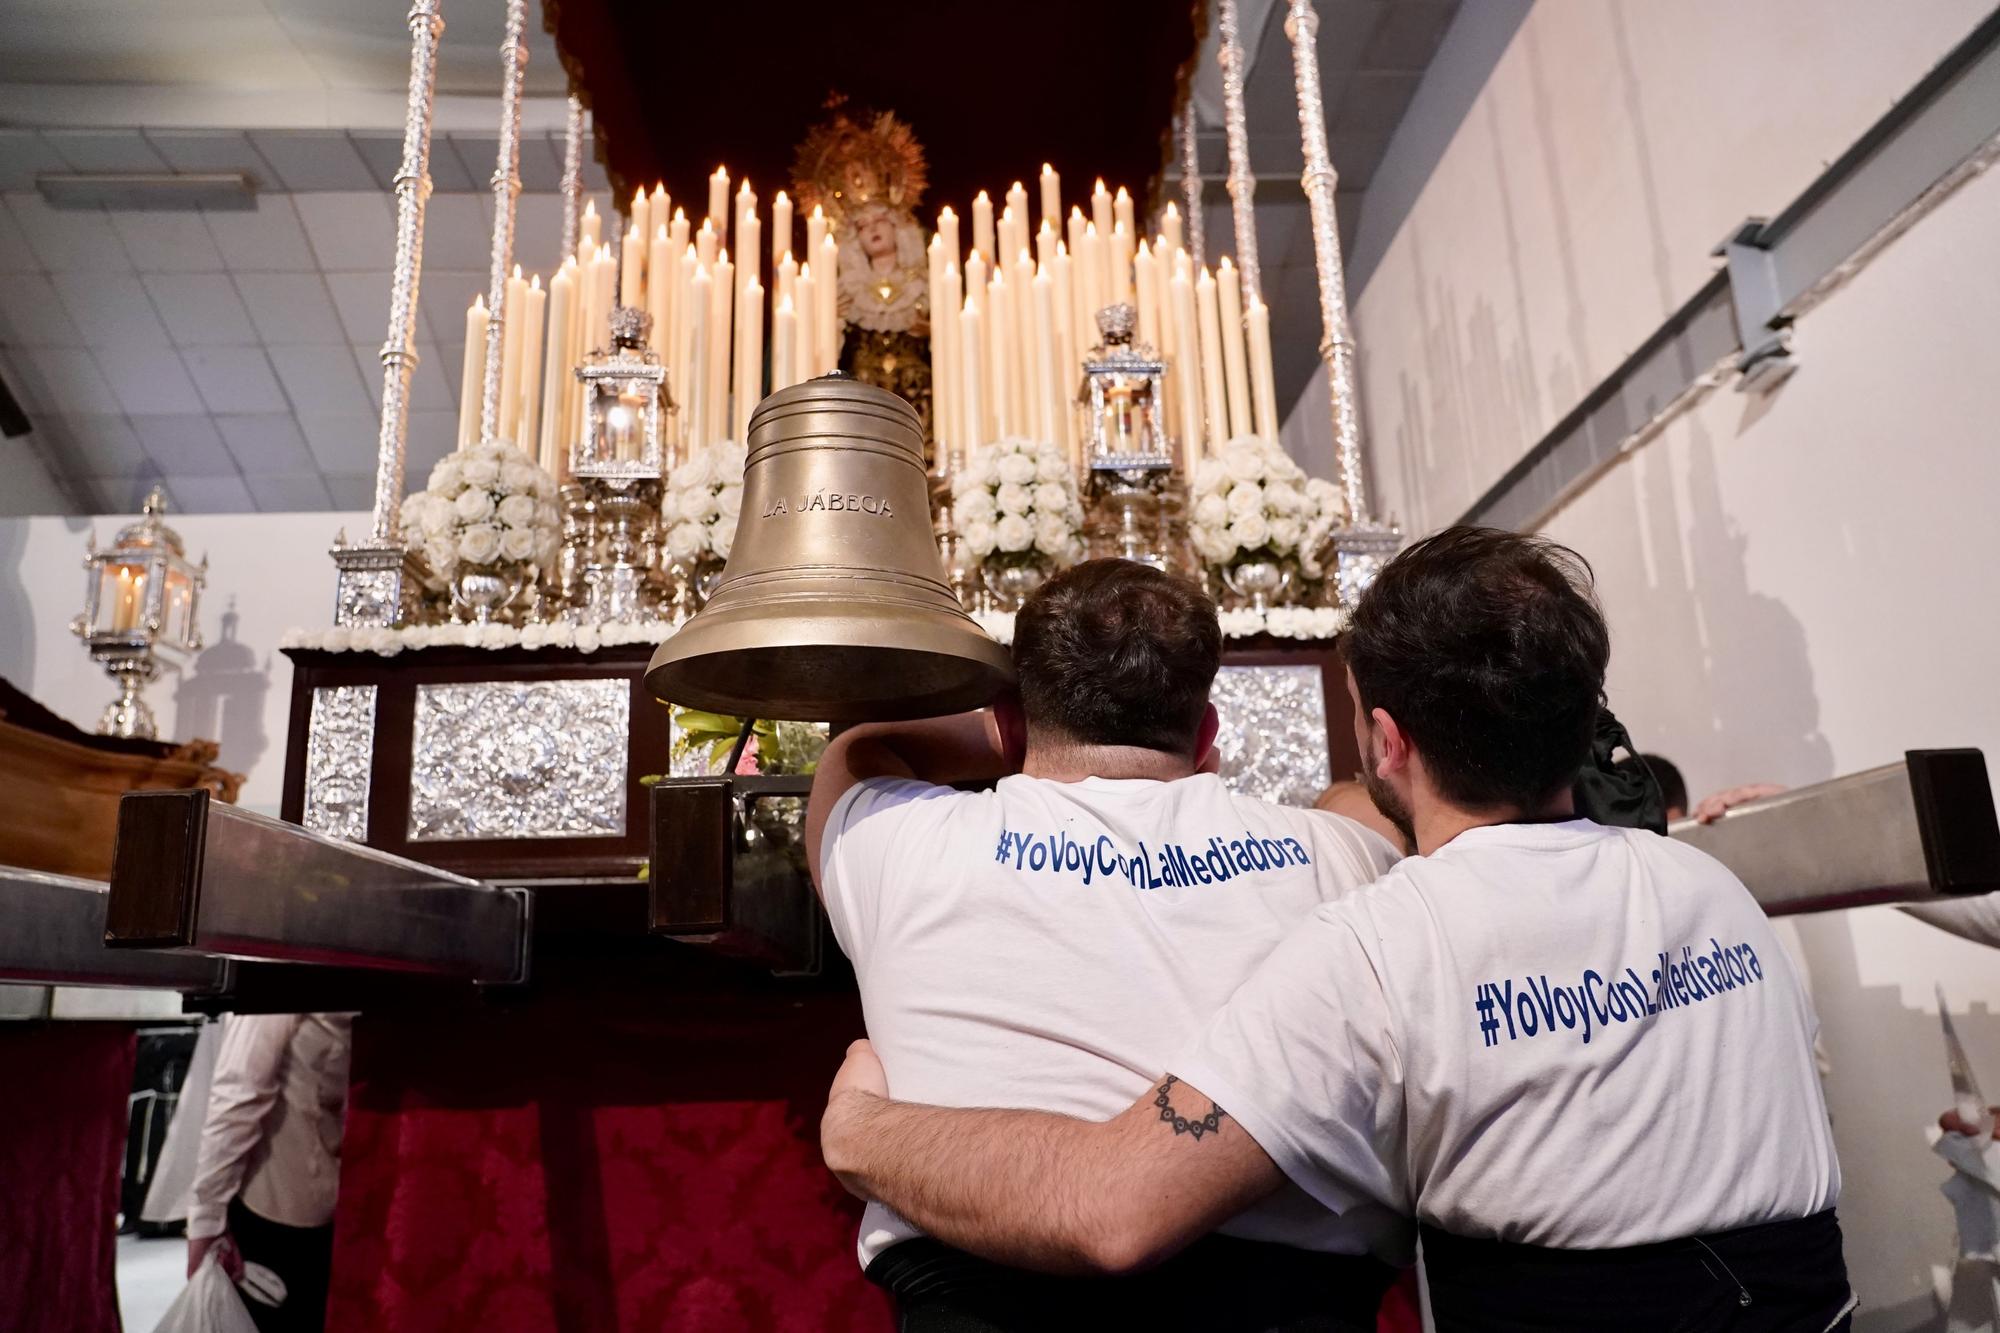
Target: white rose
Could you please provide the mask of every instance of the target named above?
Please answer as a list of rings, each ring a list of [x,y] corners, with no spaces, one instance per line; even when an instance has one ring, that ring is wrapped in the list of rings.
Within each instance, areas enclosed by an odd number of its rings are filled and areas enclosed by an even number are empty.
[[[1046,515],[1060,515],[1067,511],[1068,503],[1068,492],[1058,482],[1043,482],[1036,487],[1033,493],[1033,504],[1038,513]]]
[[[712,487],[706,487],[684,498],[684,509],[688,517],[696,521],[705,523],[714,519],[720,514],[720,510],[717,490]]]
[[[682,492],[677,488],[670,487],[663,492],[660,503],[660,512],[663,523],[670,527],[681,520],[685,515]]]
[[[1039,481],[1046,483],[1063,481],[1070,473],[1069,461],[1060,451],[1052,449],[1044,449],[1036,457],[1036,474]]]
[[[511,561],[525,562],[534,558],[537,543],[535,531],[527,528],[509,528],[501,534],[499,548],[502,557]]]
[[[1205,457],[1199,461],[1196,467],[1194,484],[1197,494],[1219,494],[1227,489],[1228,474],[1219,458]]]
[[[585,624],[576,627],[574,634],[574,645],[579,652],[589,653],[597,651],[601,644],[601,637],[597,626]]]
[[[1198,524],[1192,528],[1191,539],[1198,554],[1211,563],[1222,563],[1235,553],[1235,545],[1229,538],[1226,528],[1220,525]]]
[[[1304,480],[1305,474],[1302,468],[1279,446],[1272,444],[1268,452],[1268,467],[1271,475],[1288,483],[1296,483]]]
[[[1067,552],[1071,538],[1070,528],[1059,514],[1047,514],[1037,522],[1035,534],[1035,547],[1051,557],[1060,558]]]
[[[454,514],[462,523],[481,523],[493,514],[494,508],[492,497],[488,492],[475,488],[462,491],[453,503]]]
[[[716,495],[715,500],[720,516],[733,524],[740,514],[744,488],[739,484],[731,484],[723,487]]]
[[[1025,486],[1031,484],[1036,480],[1037,468],[1033,458],[1020,454],[1006,454],[999,459],[997,469],[999,477],[1002,482]]]
[[[1304,524],[1297,516],[1282,515],[1269,520],[1269,537],[1272,547],[1281,554],[1295,550],[1304,532]]]
[[[1272,481],[1264,487],[1266,505],[1272,513],[1282,515],[1299,515],[1305,507],[1304,497],[1294,486],[1284,481]]]
[[[1246,551],[1253,550],[1266,544],[1270,537],[1269,525],[1261,513],[1255,513],[1238,517],[1232,521],[1228,529],[1230,540]]]
[[[1251,514],[1261,514],[1264,508],[1264,497],[1262,488],[1254,483],[1238,483],[1227,492],[1226,501],[1228,514],[1233,520]]]
[[[694,453],[672,471],[671,480],[673,486],[684,491],[691,490],[710,484],[713,476],[708,451],[702,450]]]
[[[463,485],[463,474],[457,456],[448,455],[436,464],[429,478],[428,490],[450,499]]]
[[[982,487],[969,491],[955,501],[956,516],[962,524],[989,523],[996,517],[997,509],[992,492]]]
[[[524,461],[508,461],[500,467],[500,484],[508,493],[532,497],[535,489],[537,470],[535,466]]]
[[[446,533],[453,524],[455,512],[452,504],[432,495],[421,510],[420,517],[423,532],[427,540]]]
[[[1009,513],[1003,516],[995,526],[996,544],[1001,551],[1018,552],[1026,550],[1033,544],[1034,532],[1027,520],[1017,514]]]
[[[1220,460],[1229,477],[1238,482],[1255,482],[1261,480],[1266,472],[1266,461],[1264,453],[1254,442],[1240,437],[1227,443],[1220,452]]]
[[[732,521],[723,520],[710,525],[707,531],[707,537],[710,548],[720,558],[727,560],[733,547],[733,539],[738,526]]]
[[[1195,522],[1212,527],[1226,524],[1228,517],[1228,505],[1220,494],[1211,493],[1202,496],[1195,506],[1193,516]]]
[[[975,485],[989,489],[997,484],[1000,480],[995,457],[989,449],[981,449],[973,453],[967,464],[966,472]]]
[[[537,505],[531,494],[516,493],[509,495],[498,503],[497,511],[500,521],[511,529],[528,529],[534,526],[537,513]]]
[[[675,524],[668,530],[667,543],[669,552],[676,560],[685,562],[691,561],[701,554],[706,544],[706,535],[702,526],[696,522],[683,521]]]
[[[537,505],[537,525],[546,528],[555,528],[559,526],[561,517],[560,512],[555,505],[546,501],[540,501]]]
[[[1032,492],[1025,485],[1012,482],[1007,482],[999,486],[995,495],[995,502],[1000,513],[1004,515],[1019,515],[1028,511],[1032,504]]]
[[[726,482],[740,481],[747,463],[747,448],[744,444],[726,440],[715,446],[714,468],[716,479]]]
[[[352,646],[352,632],[349,628],[337,626],[329,629],[322,635],[320,645],[325,651],[348,651]]]
[[[462,474],[467,485],[473,487],[490,487],[498,482],[500,474],[500,464],[491,457],[475,456],[466,460],[462,465]]]
[[[500,548],[500,535],[497,529],[488,524],[480,523],[466,527],[461,533],[458,542],[458,553],[461,559],[472,564],[484,564],[493,560]]]
[[[1304,493],[1307,500],[1321,513],[1330,514],[1337,512],[1340,504],[1340,494],[1338,488],[1330,481],[1320,478],[1311,478],[1305,482]]]
[[[447,578],[455,567],[457,559],[457,549],[455,541],[447,534],[427,541],[424,548],[425,559],[432,572],[440,578]]]
[[[993,523],[986,520],[973,520],[965,523],[962,532],[962,538],[966,548],[974,557],[983,559],[995,549],[997,538]]]

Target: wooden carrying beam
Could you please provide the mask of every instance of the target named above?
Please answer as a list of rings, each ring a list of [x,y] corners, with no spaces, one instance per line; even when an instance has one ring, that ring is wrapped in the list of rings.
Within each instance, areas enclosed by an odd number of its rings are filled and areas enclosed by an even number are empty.
[[[665,778],[651,787],[652,835],[649,895],[649,930],[764,964],[783,975],[817,975],[824,959],[826,920],[806,870],[802,840],[804,803],[811,784],[810,777],[743,777]]]
[[[197,955],[143,951],[112,951],[105,947],[108,888],[104,882],[11,867],[0,867],[0,917],[7,924],[0,931],[0,982],[101,987],[133,987],[210,993],[223,988],[225,963],[219,959]]]
[[[189,950],[239,959],[341,966],[504,984],[526,980],[529,937],[529,899],[523,890],[494,886],[210,800],[206,791],[130,792],[121,800],[103,941],[112,947]]]
[[[1794,790],[1738,808],[1708,826],[1684,819],[1669,834],[1718,858],[1740,878],[1770,915],[1831,910],[1891,902],[1927,902],[2000,890],[2000,830],[1983,753],[1977,749],[1909,751],[1903,761]]]

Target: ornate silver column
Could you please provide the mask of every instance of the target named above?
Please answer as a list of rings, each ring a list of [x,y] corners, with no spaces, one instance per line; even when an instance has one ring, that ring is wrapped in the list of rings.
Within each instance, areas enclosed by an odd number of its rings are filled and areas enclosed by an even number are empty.
[[[563,205],[561,248],[558,261],[575,253],[578,239],[582,201],[582,147],[584,124],[584,112],[580,100],[572,94],[567,100],[564,165],[560,186]]]
[[[499,427],[502,365],[506,322],[517,313],[506,309],[506,288],[512,257],[517,197],[520,191],[519,152],[521,125],[521,86],[528,55],[525,45],[526,0],[508,0],[506,30],[501,49],[503,76],[498,159],[492,181],[495,208],[489,276],[488,312],[481,418],[481,441],[495,441]]]
[[[398,205],[395,255],[387,335],[380,353],[384,375],[374,505],[368,541],[350,546],[342,533],[331,553],[338,567],[335,624],[386,626],[401,623],[415,606],[421,571],[400,540],[399,513],[404,484],[410,382],[417,359],[414,343],[426,204],[432,186],[428,169],[438,46],[443,26],[439,0],[414,0],[408,15],[412,46],[403,153],[394,185]]]
[[[1222,73],[1228,164],[1227,190],[1231,198],[1236,262],[1240,277],[1245,311],[1254,301],[1261,301],[1261,275],[1253,210],[1254,179],[1251,170],[1243,87],[1245,56],[1240,44],[1236,0],[1221,0],[1219,21],[1221,40],[1219,57]]]
[[[1205,224],[1202,198],[1205,185],[1200,170],[1197,134],[1197,115],[1191,94],[1182,110],[1179,127],[1183,187],[1186,217],[1186,235],[1191,261],[1197,269],[1205,265]]]
[[[1346,299],[1335,202],[1337,176],[1330,159],[1316,47],[1318,20],[1311,0],[1289,0],[1285,31],[1292,44],[1304,166],[1301,182],[1309,203],[1323,326],[1320,352],[1327,369],[1344,519],[1335,539],[1339,590],[1342,603],[1351,606],[1401,540],[1394,527],[1377,524],[1368,513],[1354,343]]]

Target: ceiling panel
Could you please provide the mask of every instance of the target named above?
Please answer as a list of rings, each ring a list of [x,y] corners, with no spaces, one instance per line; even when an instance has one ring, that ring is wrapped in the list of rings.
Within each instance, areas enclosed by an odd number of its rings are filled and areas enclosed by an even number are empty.
[[[275,169],[280,187],[294,191],[345,190],[363,191],[375,188],[373,177],[345,130],[257,130],[250,135],[261,157]]]
[[[173,484],[179,510],[192,513],[224,513],[255,512],[258,507],[243,478],[233,473],[175,476]]]
[[[107,214],[132,266],[140,270],[163,273],[219,273],[225,268],[221,254],[200,212],[147,211]]]
[[[69,170],[76,172],[154,172],[167,170],[167,164],[139,130],[75,130],[55,128],[42,130],[44,138]]]
[[[174,343],[182,347],[252,344],[258,337],[230,276],[224,273],[164,273],[146,273],[142,282]]]
[[[316,272],[317,262],[300,222],[292,197],[281,193],[260,193],[252,210],[217,210],[204,213],[204,219],[227,269],[238,272],[265,271]]]
[[[150,128],[143,131],[151,145],[173,171],[184,173],[243,172],[258,188],[269,189],[278,187],[277,175],[256,151],[245,132],[230,130]]]
[[[46,424],[53,437],[73,449],[90,475],[133,476],[145,470],[149,459],[132,425],[123,415],[93,415],[73,418],[52,418],[36,427],[39,434]]]
[[[0,128],[0,190],[11,191],[33,190],[37,175],[47,172],[59,172],[67,169],[61,158],[36,129],[29,128]]]
[[[250,474],[245,477],[246,486],[257,508],[267,512],[299,512],[324,510],[332,506],[332,498],[324,479],[315,470],[291,474],[268,475]]]
[[[104,212],[57,210],[49,206],[38,193],[16,193],[6,195],[7,206],[43,268],[53,271],[95,271],[130,268],[130,262]]]
[[[288,413],[289,407],[263,348],[254,346],[192,348],[182,352],[182,358],[208,411],[213,414],[246,413]]]
[[[304,415],[366,415],[372,410],[348,345],[343,342],[327,346],[307,347],[273,347],[268,352],[295,412]]]
[[[51,275],[64,309],[87,345],[100,350],[118,350],[133,347],[166,347],[169,338],[138,275],[128,270],[99,270],[91,271],[59,271]]]
[[[316,472],[316,463],[295,417],[282,407],[278,410],[255,415],[225,416],[216,419],[225,444],[244,476],[294,474]]]
[[[261,342],[271,346],[326,344],[343,341],[345,336],[322,275],[317,270],[305,272],[248,272],[235,275],[235,286]]]
[[[393,258],[394,232],[394,201],[389,195],[372,190],[331,192],[293,196],[318,266],[324,271],[385,270]]]
[[[151,415],[131,414],[130,421],[150,460],[178,483],[185,477],[236,476],[235,462],[224,446],[219,430],[208,415],[186,414]]]

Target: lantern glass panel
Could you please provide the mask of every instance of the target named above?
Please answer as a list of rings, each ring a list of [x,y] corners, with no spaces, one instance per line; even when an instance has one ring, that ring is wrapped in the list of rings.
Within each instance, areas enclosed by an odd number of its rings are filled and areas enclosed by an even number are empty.
[[[145,616],[145,604],[150,584],[150,571],[146,563],[106,561],[99,565],[99,586],[95,619],[90,630],[96,634],[124,634],[142,632]]]
[[[170,567],[166,572],[161,638],[163,642],[173,646],[187,648],[193,644],[193,622],[194,584],[185,570]]]

